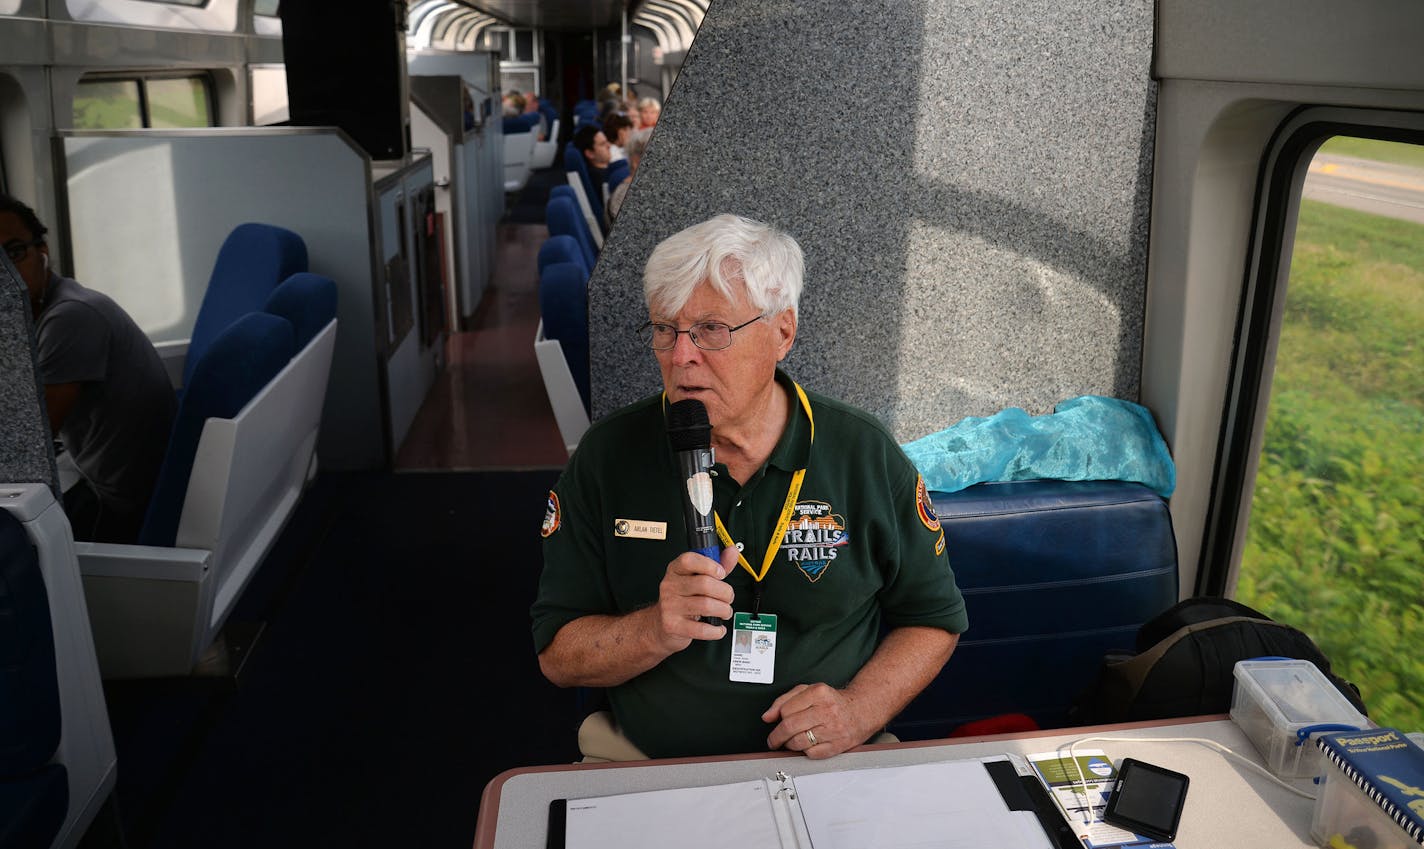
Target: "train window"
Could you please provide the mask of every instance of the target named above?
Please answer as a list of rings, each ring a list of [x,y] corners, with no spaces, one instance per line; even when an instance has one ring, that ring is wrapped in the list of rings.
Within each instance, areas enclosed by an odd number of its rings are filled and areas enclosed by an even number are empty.
[[[174,5],[192,6],[197,7],[205,6],[209,0],[145,0],[148,2],[156,2]]]
[[[204,127],[213,125],[206,83],[202,77],[182,77],[145,80],[150,126],[164,128],[191,127]]]
[[[75,129],[113,129],[140,128],[144,126],[140,82],[135,79],[82,80],[78,85],[73,103],[73,124]]]
[[[254,5],[254,14],[263,16],[274,17],[278,16],[280,12],[280,0],[255,0]]]
[[[1424,643],[1424,491],[1424,369],[1424,173],[1424,146],[1337,134],[1323,143],[1310,161],[1300,200],[1280,321],[1248,524],[1234,596],[1271,616],[1305,629],[1321,646],[1340,674],[1360,686],[1374,721],[1403,728],[1424,728],[1424,662],[1416,648]]]
[[[527,29],[513,30],[501,27],[489,27],[481,34],[481,49],[497,52],[502,62],[514,62],[531,63],[537,61],[534,31]]]
[[[289,105],[285,66],[278,64],[272,65],[251,65],[250,70],[252,106],[253,112],[252,122],[256,127],[281,123],[289,119]]]
[[[206,127],[214,125],[211,91],[207,77],[199,75],[184,76],[159,76],[147,78],[101,78],[81,80],[77,85],[73,108],[74,129],[98,129]]]

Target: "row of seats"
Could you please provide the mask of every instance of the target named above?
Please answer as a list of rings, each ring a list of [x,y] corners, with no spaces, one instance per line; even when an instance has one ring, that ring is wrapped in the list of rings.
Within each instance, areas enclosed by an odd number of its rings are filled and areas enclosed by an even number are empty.
[[[563,152],[568,185],[552,188],[546,208],[546,222],[551,236],[540,249],[538,260],[541,322],[535,341],[536,355],[566,448],[571,454],[588,423],[588,415],[591,411],[587,319],[587,284],[602,246],[607,223],[605,210],[608,193],[631,174],[626,158],[609,164],[605,187],[595,187],[583,153],[570,145]]]
[[[233,605],[296,506],[305,485],[315,473],[315,447],[336,335],[337,289],[332,279],[306,272],[306,247],[299,235],[267,224],[249,223],[235,228],[219,251],[183,362],[178,412],[137,546],[79,542],[77,548],[101,670],[107,679],[187,674],[220,632]]]
[[[540,323],[535,340],[536,356],[556,420],[567,449],[571,454],[589,423],[590,397],[587,309],[587,285],[599,252],[586,219],[579,211],[575,189],[566,185],[552,188],[546,207],[546,223],[551,235],[541,247],[538,256]]]

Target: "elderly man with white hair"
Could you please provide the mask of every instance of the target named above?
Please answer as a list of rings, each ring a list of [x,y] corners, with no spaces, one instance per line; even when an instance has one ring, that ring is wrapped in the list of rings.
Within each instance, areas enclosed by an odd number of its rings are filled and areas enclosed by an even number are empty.
[[[723,214],[675,234],[657,246],[645,266],[644,287],[649,319],[638,331],[662,370],[663,391],[608,415],[589,429],[548,499],[543,527],[545,564],[532,614],[537,657],[544,674],[557,685],[606,688],[612,713],[593,713],[579,731],[580,748],[588,761],[707,755],[784,749],[824,759],[873,739],[938,674],[969,622],[948,561],[945,540],[920,476],[881,424],[867,413],[803,388],[777,367],[795,343],[803,270],[802,250],[791,236],[749,219]],[[664,421],[669,407],[688,398],[703,402],[712,428],[714,503],[721,561],[687,550],[681,477]]]

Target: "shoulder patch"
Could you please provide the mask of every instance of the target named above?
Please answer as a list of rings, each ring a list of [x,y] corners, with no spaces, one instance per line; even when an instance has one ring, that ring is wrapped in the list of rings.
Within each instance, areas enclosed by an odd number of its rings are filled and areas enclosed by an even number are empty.
[[[557,531],[561,523],[561,515],[560,504],[557,494],[551,490],[548,495],[546,510],[541,529],[541,537],[547,538]]]
[[[922,476],[917,478],[917,511],[921,522],[929,531],[936,532],[941,530],[941,523],[933,510],[931,500]]]

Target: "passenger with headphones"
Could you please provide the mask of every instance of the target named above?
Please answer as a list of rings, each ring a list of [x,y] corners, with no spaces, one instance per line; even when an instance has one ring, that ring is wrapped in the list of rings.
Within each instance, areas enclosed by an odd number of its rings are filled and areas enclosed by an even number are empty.
[[[26,285],[35,322],[38,367],[45,386],[45,403],[51,425],[83,478],[66,492],[63,501],[77,540],[130,543],[136,542],[166,448],[177,406],[167,373],[152,343],[129,315],[110,298],[52,271],[45,235],[47,230],[30,207],[15,198],[0,193],[0,245]]]

